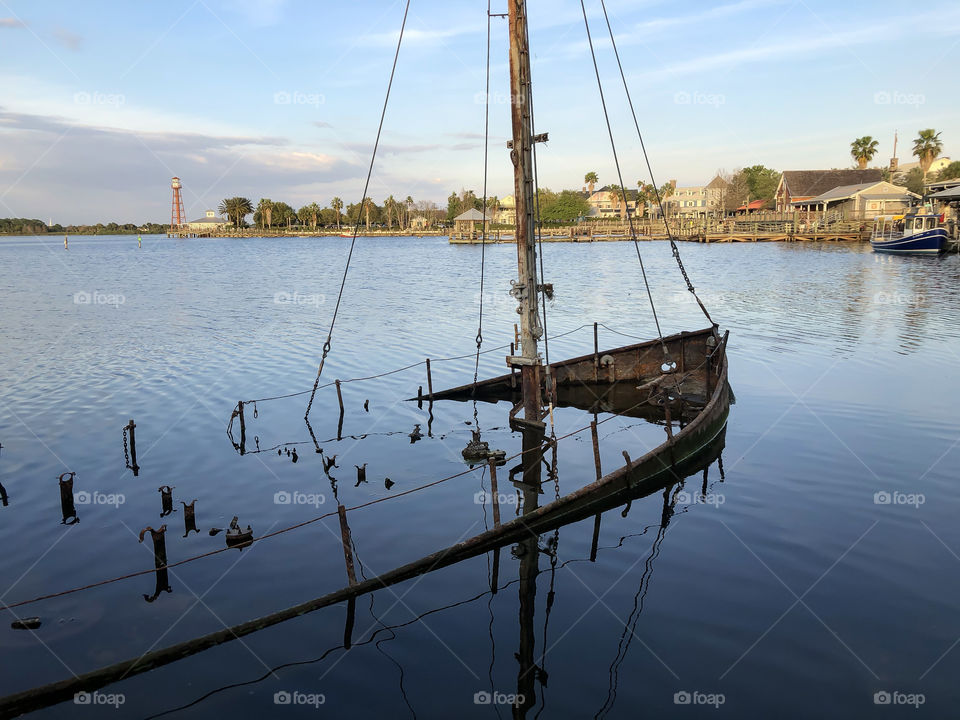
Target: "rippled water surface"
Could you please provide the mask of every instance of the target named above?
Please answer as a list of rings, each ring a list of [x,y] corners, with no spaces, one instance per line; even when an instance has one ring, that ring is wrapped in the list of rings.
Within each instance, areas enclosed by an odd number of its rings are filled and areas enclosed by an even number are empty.
[[[222,529],[236,516],[259,536],[332,512],[331,516],[240,550],[233,549],[170,569],[167,591],[151,573],[7,610],[0,629],[1,695],[66,678],[318,597],[348,584],[336,508],[397,496],[348,513],[360,579],[378,574],[490,528],[492,508],[475,500],[490,478],[479,470],[417,492],[399,494],[466,469],[459,452],[470,438],[471,405],[437,402],[432,413],[406,400],[427,384],[423,360],[431,357],[435,389],[472,380],[481,248],[449,246],[443,238],[359,239],[323,379],[348,380],[414,365],[384,378],[342,384],[345,418],[339,436],[336,388],[320,389],[310,417],[320,456],[303,421],[306,395],[246,405],[246,455],[240,456],[225,431],[236,403],[311,389],[350,241],[345,239],[173,239],[77,236],[66,252],[56,239],[0,238],[0,481],[8,498],[0,508],[0,603],[14,603],[155,567],[148,528],[164,525],[169,563],[225,547]],[[862,247],[827,244],[682,245],[687,268],[721,329],[729,329],[730,380],[735,393],[721,461],[710,466],[704,503],[699,474],[672,496],[673,514],[666,525],[660,493],[603,514],[596,562],[589,562],[594,523],[590,519],[561,528],[555,554],[541,553],[532,606],[537,698],[527,717],[787,717],[954,716],[960,699],[955,679],[960,669],[960,537],[957,467],[960,460],[960,265],[957,258],[883,258]],[[490,593],[493,556],[478,557],[358,599],[351,649],[343,650],[345,604],[332,606],[103,689],[124,699],[120,710],[68,703],[37,712],[36,717],[144,717],[176,709],[169,717],[510,717],[505,697],[518,692],[520,562],[506,547],[499,558],[498,591]],[[557,290],[547,312],[551,359],[593,352],[592,322],[599,322],[601,348],[656,336],[632,244],[547,244],[546,275]],[[516,269],[514,248],[487,247],[481,377],[501,374],[516,315],[506,291]],[[662,242],[641,244],[664,333],[707,326]],[[614,417],[600,427],[601,461],[607,472],[662,441],[663,429]],[[544,484],[544,502],[592,481],[594,471],[589,432],[559,443],[559,488]],[[478,407],[485,441],[512,454],[521,447],[501,405]],[[64,522],[57,476],[75,471],[75,517]],[[125,467],[122,428],[135,419],[139,476]],[[554,417],[558,436],[582,427],[591,416],[565,409]],[[513,518],[515,491],[503,469],[504,518]],[[196,530],[185,537],[185,507],[195,499]],[[37,631],[13,630],[11,621],[40,616]],[[163,515],[160,486],[172,486],[172,512]],[[322,459],[335,454],[338,467],[325,474]],[[366,463],[366,483],[357,484],[357,469]],[[415,423],[425,438],[411,444]]]

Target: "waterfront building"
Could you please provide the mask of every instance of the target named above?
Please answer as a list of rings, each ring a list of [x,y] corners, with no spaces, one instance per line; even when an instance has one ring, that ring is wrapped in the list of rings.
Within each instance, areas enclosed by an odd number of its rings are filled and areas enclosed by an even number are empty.
[[[511,225],[515,225],[516,209],[516,201],[514,195],[509,195],[499,200],[499,206],[493,210],[493,222],[501,224]]]
[[[909,163],[897,164],[892,176],[893,183],[906,183],[906,177],[910,170],[921,167],[919,162],[911,162]],[[929,179],[935,177],[938,172],[950,165],[951,161],[950,157],[937,157],[931,164],[928,170],[927,177]]]
[[[221,230],[229,224],[228,220],[222,217],[216,215],[215,211],[211,210],[207,210],[204,217],[187,222],[181,229],[194,233],[214,232]]]
[[[776,211],[788,211],[797,210],[795,203],[814,198],[835,188],[866,183],[876,183],[882,181],[882,172],[878,169],[833,169],[829,170],[796,170],[783,172],[775,193]]]
[[[613,192],[610,186],[605,186],[587,196],[587,201],[591,208],[587,217],[607,219],[618,219],[621,215],[622,195]],[[631,214],[635,214],[637,204],[636,191],[627,190],[628,203],[627,208]]]
[[[792,205],[796,210],[820,212],[840,211],[846,217],[857,219],[871,219],[879,215],[903,214],[920,196],[892,183],[881,181],[834,187],[826,192],[812,198],[794,201]]]

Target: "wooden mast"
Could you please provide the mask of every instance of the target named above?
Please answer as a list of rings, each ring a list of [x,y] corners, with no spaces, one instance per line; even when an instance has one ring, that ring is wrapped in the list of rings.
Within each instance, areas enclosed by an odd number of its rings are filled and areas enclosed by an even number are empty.
[[[508,363],[521,369],[524,416],[525,421],[539,424],[541,420],[539,339],[542,334],[538,313],[534,203],[534,187],[532,167],[532,122],[530,106],[530,65],[526,5],[525,0],[509,0],[510,74],[512,131],[513,137],[511,157],[514,167],[516,210],[515,229],[518,257],[518,280],[512,292],[520,304],[520,353],[508,359]]]

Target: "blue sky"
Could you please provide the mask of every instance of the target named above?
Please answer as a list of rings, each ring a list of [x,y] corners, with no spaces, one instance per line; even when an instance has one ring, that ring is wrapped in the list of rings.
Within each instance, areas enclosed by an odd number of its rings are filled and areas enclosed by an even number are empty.
[[[401,1],[299,2],[292,0],[171,0],[156,2],[0,0],[0,216],[27,216],[63,223],[169,221],[169,177],[175,173],[184,180],[186,212],[192,219],[227,196],[269,197],[298,206],[314,201],[326,206],[334,195],[355,203],[362,188],[403,10]],[[922,127],[941,130],[946,155],[960,154],[960,5],[947,1],[844,3],[809,0],[744,0],[712,3],[606,0],[658,182],[674,178],[682,185],[707,183],[717,170],[761,163],[779,170],[850,166],[849,142],[868,133],[881,142],[875,165],[891,157],[894,131],[899,130],[901,162],[909,162],[909,142]],[[379,202],[389,195],[443,202],[452,190],[482,188],[486,2],[413,0],[370,195]],[[585,171],[596,170],[604,183],[616,180],[578,0],[529,0],[537,130],[550,132],[550,143],[539,148],[541,186],[581,188]],[[646,176],[597,0],[586,1],[626,181],[631,186]],[[504,143],[509,134],[505,20],[493,18],[490,194],[512,193],[511,167]],[[506,12],[503,0],[492,11]]]

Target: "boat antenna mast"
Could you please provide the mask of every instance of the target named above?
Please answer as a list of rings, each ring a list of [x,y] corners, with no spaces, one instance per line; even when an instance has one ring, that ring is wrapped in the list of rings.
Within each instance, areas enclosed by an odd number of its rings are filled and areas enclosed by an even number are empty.
[[[531,90],[531,78],[526,0],[508,0],[510,89],[512,130],[511,159],[513,164],[516,202],[515,234],[518,257],[518,280],[512,283],[511,294],[519,301],[520,327],[520,352],[506,359],[510,367],[519,367],[521,372],[524,419],[527,423],[541,424],[541,362],[538,350],[538,342],[543,333],[539,319],[535,219],[535,205],[532,151],[533,144],[531,107],[529,101]]]

